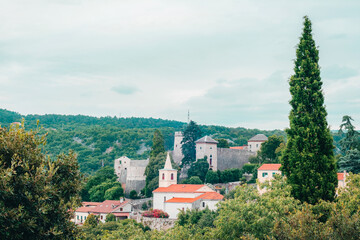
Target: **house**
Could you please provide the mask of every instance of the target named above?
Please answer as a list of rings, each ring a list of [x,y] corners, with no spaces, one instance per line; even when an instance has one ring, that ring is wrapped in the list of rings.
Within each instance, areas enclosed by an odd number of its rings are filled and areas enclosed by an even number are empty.
[[[260,150],[262,143],[263,143],[269,139],[263,134],[258,134],[248,140],[248,150],[255,153]]]
[[[263,183],[267,181],[271,181],[274,177],[272,177],[276,174],[280,174],[281,176],[282,172],[280,170],[281,164],[264,164],[258,168],[258,181],[259,183]],[[347,186],[346,185],[346,178],[347,174],[345,170],[343,173],[337,173],[338,183],[338,188]],[[260,190],[259,184],[257,187],[260,193],[261,194],[265,192],[266,190],[265,188],[261,189]]]
[[[224,198],[223,196],[212,189],[209,186],[205,185],[181,184],[177,184],[177,171],[173,169],[171,163],[169,154],[168,154],[164,168],[159,170],[159,187],[153,191],[153,208],[163,210],[169,214],[169,218],[176,219],[178,214],[181,210],[192,209],[197,209],[201,210],[207,207],[211,210],[216,210],[217,208],[216,204]]]
[[[79,208],[75,211],[75,224],[83,224],[90,213],[99,216],[99,221],[105,222],[107,215],[111,213],[115,216],[117,220],[127,219],[132,211],[132,207],[130,202],[121,198],[120,201],[116,200],[106,200],[103,202],[83,202],[83,206]]]

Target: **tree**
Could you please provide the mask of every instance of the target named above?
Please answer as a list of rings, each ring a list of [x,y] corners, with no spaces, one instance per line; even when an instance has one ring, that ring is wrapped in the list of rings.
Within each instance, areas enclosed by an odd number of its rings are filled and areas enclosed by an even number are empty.
[[[205,180],[206,175],[209,169],[209,163],[207,162],[207,158],[205,155],[205,158],[201,159],[199,159],[195,162],[191,163],[190,167],[188,171],[188,177],[197,176],[204,182]]]
[[[183,181],[183,184],[203,184],[203,181],[197,176],[193,176]]]
[[[84,223],[84,226],[88,226],[92,228],[96,227],[98,224],[98,216],[97,216],[93,214],[89,214],[86,219]]]
[[[319,58],[318,54],[318,50],[312,37],[312,31],[310,19],[305,15],[303,32],[297,47],[294,73],[289,80],[291,97],[290,104],[292,108],[289,116],[290,124],[290,128],[286,130],[288,137],[288,142],[282,158],[282,172],[287,176],[287,180],[292,188],[292,193],[295,198],[312,204],[317,203],[320,199],[327,200],[333,200],[335,195],[335,189],[337,185],[337,172],[333,150],[333,140],[326,119],[327,114],[324,104],[324,97],[322,91],[322,82],[320,76],[320,69],[318,63]]]
[[[152,145],[150,153],[150,157],[154,158],[155,157],[160,153],[164,153],[165,151],[164,142],[164,138],[160,131],[157,129],[156,129],[153,136]]]
[[[137,199],[138,197],[136,190],[132,190],[131,192],[130,190],[129,198],[132,199]]]
[[[259,154],[258,154],[262,161],[262,163],[278,163],[279,161],[279,157],[280,153],[276,151],[284,141],[282,136],[279,136],[273,135],[269,137],[268,140],[264,142],[261,146]]]
[[[70,222],[71,214],[70,209],[76,209],[80,204],[80,199],[79,194],[81,186],[81,179],[78,164],[74,153],[64,154],[58,155],[56,159],[52,160],[44,154],[42,150],[45,144],[45,135],[39,136],[39,130],[27,132],[23,127],[11,126],[9,130],[0,127],[0,226],[0,239],[75,239],[78,233],[74,224]]]
[[[114,182],[113,185],[114,186],[110,188],[105,191],[104,198],[106,200],[119,200],[123,195],[124,197],[124,191],[120,184],[117,183],[119,182]]]
[[[353,121],[353,120],[351,116],[345,115],[342,120],[342,124],[340,125],[339,134],[344,134],[344,129],[346,132],[345,131],[345,136],[344,138],[340,140],[341,150],[345,153],[345,155],[348,150],[360,149],[360,138],[359,140],[360,133],[355,130],[355,126],[350,122]]]
[[[229,148],[229,144],[227,140],[225,139],[219,139],[215,140],[218,141],[217,147],[220,148]]]
[[[146,179],[145,194],[147,197],[151,197],[152,191],[158,187],[158,182],[159,170],[163,168],[165,163],[166,157],[166,153],[160,153],[155,157],[151,157],[147,166],[145,170]]]
[[[340,158],[338,162],[339,167],[341,171],[345,171],[354,173],[355,174],[359,174],[360,172],[360,151],[356,149],[352,150],[348,150],[346,155],[341,157]]]
[[[206,183],[210,183],[213,184],[215,183],[219,183],[219,178],[218,173],[211,170],[209,170],[206,175]]]
[[[106,222],[115,222],[116,220],[116,218],[114,214],[110,213],[111,214],[107,214],[105,221]]]
[[[201,131],[199,127],[194,121],[190,121],[183,133],[182,148],[182,152],[184,156],[182,160],[182,166],[187,166],[189,165],[196,160],[196,146],[195,141],[199,139],[201,136]]]

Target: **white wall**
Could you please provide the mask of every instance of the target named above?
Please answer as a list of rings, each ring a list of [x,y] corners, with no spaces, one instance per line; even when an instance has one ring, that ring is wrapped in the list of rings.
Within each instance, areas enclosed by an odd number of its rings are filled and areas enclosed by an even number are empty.
[[[84,223],[86,219],[89,214],[88,212],[75,212],[75,224],[82,224]]]
[[[192,209],[192,203],[165,203],[165,207],[164,211],[169,214],[169,218],[172,219],[176,219],[178,214],[182,209],[186,211],[186,209]]]
[[[260,183],[264,183],[265,181],[269,181],[273,179],[274,174],[280,174],[281,176],[281,171],[277,170],[258,170],[258,179]],[[263,176],[264,172],[266,176]]]
[[[206,156],[207,156],[207,160],[210,166],[214,171],[217,170],[217,144],[213,143],[196,143],[196,160],[204,158]],[[212,164],[210,164],[210,158],[212,158]]]
[[[256,152],[260,150],[261,146],[261,144],[264,142],[257,141],[255,142],[248,142],[248,150],[252,152]]]
[[[203,200],[200,203],[200,210],[202,210],[206,208],[207,207],[211,210],[216,210],[217,208],[217,203],[221,200],[205,200],[207,199]]]
[[[154,192],[153,195],[153,209],[159,209],[165,211],[164,201],[166,201],[175,197],[184,198],[194,198],[204,193],[170,193]],[[164,200],[164,197],[166,197],[166,200]]]

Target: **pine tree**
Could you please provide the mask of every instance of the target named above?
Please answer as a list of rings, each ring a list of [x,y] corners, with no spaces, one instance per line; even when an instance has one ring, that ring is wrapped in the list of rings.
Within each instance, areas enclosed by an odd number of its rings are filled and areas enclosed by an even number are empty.
[[[164,142],[164,138],[160,131],[157,129],[156,129],[153,136],[151,151],[150,153],[150,157],[154,158],[160,153],[164,153],[165,151]]]
[[[189,165],[196,160],[196,146],[195,141],[199,139],[201,136],[201,131],[199,127],[194,121],[190,121],[183,133],[182,147],[182,152],[184,156],[182,160],[182,166]]]
[[[302,201],[313,204],[317,202],[321,199],[328,200],[333,200],[335,195],[335,190],[337,183],[336,165],[333,150],[333,140],[329,130],[326,118],[327,114],[324,104],[324,97],[322,91],[322,82],[320,76],[320,72],[318,50],[312,37],[312,31],[311,22],[307,16],[305,16],[303,32],[297,47],[294,73],[289,80],[291,97],[290,104],[292,108],[289,116],[290,124],[290,129],[287,129],[288,139],[287,145],[282,158],[282,171],[286,175],[288,183],[292,186],[292,193],[294,197]]]

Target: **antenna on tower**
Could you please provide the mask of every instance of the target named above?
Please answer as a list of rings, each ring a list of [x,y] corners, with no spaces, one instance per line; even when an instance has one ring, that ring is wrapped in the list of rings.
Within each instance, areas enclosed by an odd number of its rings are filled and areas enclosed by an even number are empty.
[[[190,121],[190,113],[188,109],[188,124]]]

